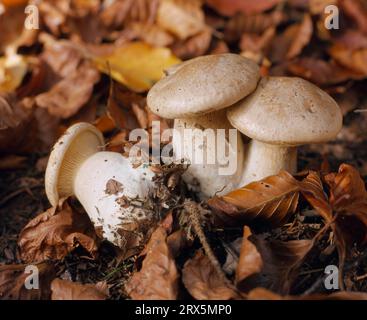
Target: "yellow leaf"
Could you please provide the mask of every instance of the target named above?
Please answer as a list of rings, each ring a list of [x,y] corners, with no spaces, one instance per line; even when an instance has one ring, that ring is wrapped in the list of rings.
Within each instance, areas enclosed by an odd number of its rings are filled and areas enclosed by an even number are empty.
[[[0,57],[0,91],[7,92],[11,92],[15,90],[21,83],[24,77],[27,72],[27,63],[24,57],[16,54],[12,54],[4,57]]]
[[[155,82],[159,80],[164,75],[163,71],[173,65],[180,63],[182,61],[174,56],[168,48],[156,48],[142,42],[134,42],[123,47],[117,48],[110,56],[101,56],[94,58],[94,60],[99,70],[107,74],[111,73],[113,79],[125,85],[134,91],[141,92],[149,90]]]

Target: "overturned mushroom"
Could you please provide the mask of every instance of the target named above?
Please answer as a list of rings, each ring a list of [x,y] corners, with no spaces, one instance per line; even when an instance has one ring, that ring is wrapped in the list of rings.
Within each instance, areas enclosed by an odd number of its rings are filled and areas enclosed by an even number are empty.
[[[128,159],[118,153],[103,151],[104,142],[102,134],[92,125],[85,123],[79,123],[70,127],[54,146],[49,159],[46,171],[45,181],[47,197],[53,206],[57,206],[61,199],[74,195],[83,206],[96,227],[102,227],[103,237],[120,247],[124,247],[126,240],[125,231],[138,221],[151,220],[150,211],[134,205],[129,205],[128,201],[133,198],[135,202],[143,202],[147,200],[152,187],[153,172],[143,166],[134,168]]]
[[[305,144],[322,143],[334,139],[342,127],[342,113],[336,102],[324,91],[307,81],[297,77],[268,77],[261,80],[255,92],[228,110],[227,115],[231,124],[243,133],[253,139],[250,143],[245,158],[244,174],[240,185],[245,185],[252,181],[256,181],[268,176],[276,174],[283,169],[293,173],[297,171],[297,146]]]
[[[259,68],[254,62],[239,55],[231,54],[220,54],[200,57],[187,61],[180,65],[169,69],[166,73],[167,76],[154,85],[148,94],[147,103],[152,112],[164,118],[175,119],[172,144],[176,160],[185,159],[190,165],[183,177],[190,187],[194,189],[199,181],[201,198],[211,197],[216,194],[227,193],[237,186],[243,166],[243,144],[239,132],[234,132],[232,143],[229,129],[233,129],[226,117],[224,109],[232,105],[249,94],[255,89],[259,79]],[[225,133],[223,137],[223,149],[219,147],[219,134],[217,129],[224,129],[221,134]],[[234,169],[227,172],[222,172],[218,169],[233,165]]]

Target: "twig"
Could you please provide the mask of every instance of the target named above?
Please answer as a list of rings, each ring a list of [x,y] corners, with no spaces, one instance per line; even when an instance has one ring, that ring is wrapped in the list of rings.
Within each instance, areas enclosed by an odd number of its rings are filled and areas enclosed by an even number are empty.
[[[228,279],[222,269],[220,264],[208,242],[203,230],[201,226],[201,221],[200,223],[201,217],[200,210],[195,202],[191,201],[185,201],[184,207],[191,219],[192,224],[193,228],[199,239],[201,243],[206,254],[214,268],[224,281],[230,288],[235,288],[232,284]]]
[[[10,200],[15,197],[25,192],[26,192],[31,195],[33,194],[29,191],[32,189],[34,189],[42,186],[42,184],[36,184],[36,185],[24,187],[13,192],[4,197],[0,202],[0,207],[1,207]]]
[[[355,277],[355,281],[359,281],[367,279],[367,272],[366,274],[359,276]]]

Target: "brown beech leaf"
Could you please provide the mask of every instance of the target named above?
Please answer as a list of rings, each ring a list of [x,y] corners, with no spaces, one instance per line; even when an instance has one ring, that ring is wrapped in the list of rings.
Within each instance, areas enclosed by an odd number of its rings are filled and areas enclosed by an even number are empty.
[[[157,14],[157,22],[159,26],[170,32],[182,40],[194,35],[204,30],[206,27],[204,19],[204,14],[201,8],[201,1],[195,0],[161,0],[160,3]]]
[[[215,269],[209,259],[202,250],[198,250],[193,258],[188,260],[185,264],[182,273],[182,279],[186,288],[193,297],[198,300],[224,300],[241,299],[240,295],[233,289],[229,287]]]
[[[126,0],[124,1],[116,1],[104,3],[100,18],[104,25],[109,27],[116,28],[129,25],[132,22],[138,22],[150,24],[154,22],[157,12],[159,4],[159,0]]]
[[[237,13],[240,12],[250,15],[253,14],[260,13],[269,9],[270,9],[282,1],[283,0],[255,0],[257,1],[251,0],[206,0],[206,3],[221,14],[227,16],[232,16]]]
[[[0,299],[11,300],[41,300],[39,299],[47,300],[50,298],[51,292],[50,286],[52,280],[56,277],[56,273],[52,264],[45,263],[35,264],[31,269],[28,265],[6,265],[0,266]],[[29,278],[32,274],[35,275],[38,271],[39,281],[39,289],[27,289],[25,286],[26,282],[32,285],[36,285],[33,279]]]
[[[178,41],[172,46],[172,50],[175,55],[184,60],[193,58],[199,56],[204,55],[208,50],[210,46],[212,37],[212,33],[208,30],[205,30],[183,41]]]
[[[281,224],[291,215],[295,213],[297,207],[299,196],[299,183],[289,173],[282,171],[277,175],[271,176],[259,181],[253,182],[239,189],[233,191],[224,196],[211,198],[208,201],[209,206],[216,211],[219,219],[226,223],[250,222],[248,221],[258,220],[273,224]]]
[[[34,115],[32,111],[24,107],[22,103],[16,99],[15,94],[10,94],[0,93],[0,153],[10,154],[17,153],[23,153],[32,152],[36,150],[38,146],[37,143],[38,138],[37,135],[37,124],[34,120]]]
[[[62,259],[71,251],[79,245],[83,247],[94,257],[97,252],[98,240],[93,226],[86,213],[81,213],[74,210],[66,201],[60,209],[50,208],[46,212],[42,213],[29,222],[20,233],[18,244],[20,248],[21,258],[26,262],[44,261],[50,259]]]
[[[80,67],[72,73],[64,78],[50,89],[49,91],[41,94],[36,97],[36,103],[39,107],[46,108],[50,114],[64,118],[68,118],[77,113],[89,100],[92,94],[94,85],[100,80],[100,74],[96,69],[86,64]]]
[[[238,264],[236,270],[236,284],[240,287],[243,280],[255,274],[260,273],[263,267],[263,262],[261,256],[256,247],[248,238],[252,235],[251,231],[249,227],[245,225],[243,233],[243,237]]]
[[[295,296],[282,296],[278,294],[264,288],[259,287],[250,291],[247,296],[247,300],[367,300],[367,293],[363,292],[356,292],[340,291],[329,294],[314,294]]]
[[[357,169],[350,165],[346,164],[342,164],[339,168],[338,174],[330,174],[324,177],[330,188],[330,203],[335,211],[348,211],[352,213],[367,213],[367,194],[364,182],[361,177]]]
[[[287,67],[288,71],[294,75],[305,78],[310,81],[319,85],[325,86],[340,83],[352,79],[358,80],[364,78],[363,73],[352,70],[344,67],[338,64],[334,61],[324,61],[324,60],[306,57],[302,58],[295,59],[291,62],[287,63]]]
[[[51,298],[53,300],[106,300],[109,295],[109,291],[106,283],[102,282],[95,284],[83,284],[66,280],[54,279],[51,284],[51,289],[52,293]]]
[[[326,222],[330,222],[332,219],[332,209],[329,203],[327,195],[325,194],[323,185],[319,174],[314,171],[310,171],[306,178],[301,182],[301,193],[306,199],[325,220]]]
[[[305,14],[303,20],[299,26],[297,33],[288,50],[286,56],[287,60],[295,57],[299,55],[302,51],[305,46],[307,46],[311,39],[313,31],[313,26],[311,18],[309,14]]]
[[[142,257],[143,259],[141,269],[133,274],[125,288],[130,297],[135,300],[172,300],[177,299],[178,293],[178,284],[179,274],[172,254],[167,242],[167,231],[163,226],[159,226],[153,233],[143,252]]]
[[[244,278],[240,284],[240,289],[247,291],[259,286],[274,290],[278,293],[287,294],[291,288],[298,268],[300,267],[307,255],[312,249],[314,244],[314,240],[292,240],[287,242],[275,240],[267,240],[260,236],[251,235],[247,240],[245,237],[245,241],[250,241],[253,243],[261,257],[263,264],[261,271],[257,274],[253,274],[248,278]],[[252,252],[255,248],[251,248]]]
[[[0,131],[10,128],[16,128],[24,122],[31,116],[31,112],[23,107],[16,99],[15,95],[4,93],[0,93]]]
[[[341,8],[341,11],[346,13],[344,14],[348,15],[353,21],[355,21],[361,31],[367,34],[367,7],[364,0],[339,0],[338,4]]]
[[[364,48],[353,50],[350,48],[342,45],[336,44],[330,48],[329,52],[332,57],[340,64],[356,72],[361,73],[367,77],[367,48]]]
[[[305,14],[302,22],[290,25],[283,33],[277,34],[273,41],[269,51],[270,60],[274,62],[284,62],[285,60],[293,58],[299,55],[304,47],[308,44],[311,38],[313,30],[313,27],[311,19],[309,15]]]
[[[142,40],[147,43],[154,46],[159,47],[166,47],[170,45],[174,42],[174,37],[160,26],[153,24],[135,22],[131,24],[130,23],[129,27],[129,32],[132,32],[136,38]]]
[[[83,60],[83,56],[81,52],[70,42],[66,40],[56,40],[48,35],[43,34],[39,37],[45,47],[40,57],[53,72],[57,75],[62,78],[66,77],[75,71],[82,62]]]
[[[333,209],[338,215],[336,223],[343,230],[348,232],[342,232],[342,236],[348,240],[367,241],[367,194],[364,182],[361,177],[357,169],[347,164],[342,164],[337,174],[330,174],[324,177],[330,188],[330,203]]]
[[[11,170],[18,169],[26,167],[26,162],[27,158],[22,156],[13,155],[9,155],[7,156],[0,156],[0,171],[3,170]]]

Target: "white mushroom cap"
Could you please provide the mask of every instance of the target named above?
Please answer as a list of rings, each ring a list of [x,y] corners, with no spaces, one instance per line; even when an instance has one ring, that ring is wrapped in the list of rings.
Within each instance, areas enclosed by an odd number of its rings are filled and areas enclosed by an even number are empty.
[[[236,54],[219,54],[199,57],[188,61],[175,67],[167,72],[167,76],[155,84],[148,93],[147,103],[152,112],[164,118],[170,119],[192,117],[208,113],[225,108],[235,103],[250,93],[255,89],[260,77],[259,68],[253,61]]]
[[[47,196],[50,202],[54,206],[56,206],[61,198],[67,197],[73,194],[73,186],[75,174],[82,163],[93,154],[99,151],[103,150],[104,140],[100,131],[92,125],[85,123],[78,123],[68,128],[67,130],[54,146],[49,159],[46,171],[45,180],[45,187]]]
[[[316,86],[309,82],[300,78],[294,77],[268,77],[261,80],[255,92],[229,109],[227,112],[227,116],[232,125],[246,135],[256,140],[271,144],[294,146],[311,143],[321,143],[334,139],[342,127],[342,114],[338,105],[331,96]]]

